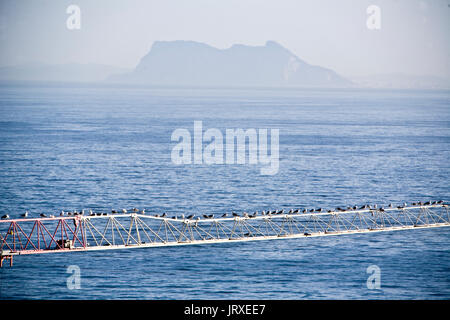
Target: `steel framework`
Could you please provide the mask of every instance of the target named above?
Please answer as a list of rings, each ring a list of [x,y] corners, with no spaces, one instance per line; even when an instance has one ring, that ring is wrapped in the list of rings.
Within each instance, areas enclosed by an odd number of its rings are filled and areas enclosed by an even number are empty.
[[[82,215],[50,218],[24,219],[0,220],[0,267],[4,260],[9,260],[11,267],[14,255],[101,250],[201,244],[240,241],[248,241],[295,238],[414,229],[450,226],[450,221],[448,205],[442,204],[379,209],[370,209],[288,214],[269,214],[253,216],[223,218],[189,219],[169,218],[135,213],[86,216]]]

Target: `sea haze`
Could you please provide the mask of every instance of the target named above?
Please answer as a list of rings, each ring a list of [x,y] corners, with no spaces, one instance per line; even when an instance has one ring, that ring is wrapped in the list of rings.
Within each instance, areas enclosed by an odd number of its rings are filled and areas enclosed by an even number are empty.
[[[348,205],[401,203],[422,200],[450,200],[450,91],[422,91],[335,89],[188,89],[138,88],[114,86],[10,85],[0,87],[0,213],[16,218],[27,209],[32,216],[82,208],[107,211],[120,208],[146,208],[148,212],[173,214],[192,213],[199,214],[313,207],[331,208]],[[374,299],[450,299],[450,228],[429,229],[329,237],[83,253],[16,256],[13,267],[0,268],[0,299]],[[194,120],[202,120],[204,129],[217,128],[224,133],[227,128],[280,129],[280,165],[278,175],[262,176],[258,165],[176,165],[171,162],[171,134],[175,129],[185,128],[192,132]],[[66,286],[68,265],[79,265],[81,272],[81,290],[69,290]],[[381,290],[368,290],[366,268],[376,264],[381,270]]]

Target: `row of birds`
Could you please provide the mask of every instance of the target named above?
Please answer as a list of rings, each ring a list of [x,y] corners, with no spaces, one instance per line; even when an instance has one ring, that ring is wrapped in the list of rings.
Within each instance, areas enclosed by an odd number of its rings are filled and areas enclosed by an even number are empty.
[[[359,210],[373,210],[384,211],[384,207],[375,205],[364,205],[360,207],[356,206],[338,207],[334,210],[328,210],[326,211],[321,208],[315,209],[290,209],[286,214],[313,213],[320,213],[325,212],[329,213],[338,212],[343,212]],[[273,210],[263,211],[259,214],[258,210],[251,214],[245,212],[241,215],[232,211],[231,216],[236,217],[253,218],[260,214],[264,216],[269,215],[285,214],[285,209],[280,210]],[[112,210],[110,214],[126,214],[129,212],[144,214],[146,214],[145,209],[140,210],[136,208],[129,210],[125,209],[119,210]],[[409,205],[413,206],[443,205],[444,203],[441,199],[440,201],[414,202]],[[59,216],[72,216],[85,215],[86,211],[84,209],[80,211],[67,212],[63,211],[60,212]],[[107,216],[109,213],[96,213],[89,209],[88,214],[90,216]],[[180,219],[193,219],[196,215],[193,214],[186,216],[182,214]],[[202,214],[203,218],[208,219],[214,218],[214,214]],[[398,209],[402,209],[408,206],[407,202],[395,207]],[[48,217],[55,218],[55,215],[47,215],[41,212],[40,217],[44,218]],[[163,215],[155,214],[154,217],[166,218],[168,216],[164,211]],[[29,212],[27,211],[20,216],[24,218],[29,217]],[[7,214],[1,217],[1,219],[8,219],[11,217]],[[228,213],[221,214],[221,218],[228,218]],[[389,204],[387,208],[394,208],[394,204]],[[178,219],[178,216],[172,216],[171,219]],[[200,217],[196,218],[200,220]]]

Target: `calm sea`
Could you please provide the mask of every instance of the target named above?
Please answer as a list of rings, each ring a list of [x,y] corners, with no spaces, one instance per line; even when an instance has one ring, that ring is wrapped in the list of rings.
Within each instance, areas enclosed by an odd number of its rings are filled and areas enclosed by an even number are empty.
[[[450,91],[328,90],[272,90],[128,88],[92,86],[11,85],[0,87],[0,214],[9,213],[13,218],[28,209],[32,215],[79,209],[106,210],[137,207],[160,213],[215,213],[311,207],[331,208],[348,205],[401,203],[422,200],[450,200]],[[83,253],[21,256],[15,258],[13,269],[8,266],[0,270],[0,299],[368,299],[450,299],[450,228],[430,229],[318,238]],[[262,176],[258,165],[176,165],[171,162],[171,134],[175,129],[185,128],[192,132],[195,119],[203,121],[203,129],[216,128],[224,133],[227,128],[280,129],[280,165],[278,175]],[[368,290],[366,268],[375,264],[381,269],[381,290]],[[68,265],[78,265],[81,271],[81,290],[68,290]]]

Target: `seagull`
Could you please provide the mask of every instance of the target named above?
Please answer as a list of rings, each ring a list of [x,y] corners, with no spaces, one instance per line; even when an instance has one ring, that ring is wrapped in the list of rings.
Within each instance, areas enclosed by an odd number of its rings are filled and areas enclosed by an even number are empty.
[[[53,215],[48,216],[51,218],[55,218],[55,216]]]
[[[145,214],[145,209],[142,209],[141,212],[141,214]]]
[[[248,218],[248,213],[244,212],[243,215],[244,217]]]
[[[5,215],[4,215],[0,218],[3,219],[9,219],[10,216],[7,214]]]
[[[239,217],[240,215],[234,212],[231,214],[235,217]]]
[[[208,215],[204,214],[202,215],[206,220],[208,217]]]
[[[293,209],[290,209],[288,213],[291,214],[293,214]]]
[[[380,206],[379,211],[384,212],[385,211],[383,207],[381,207]]]
[[[42,214],[41,212],[40,217],[46,217],[46,216],[43,212]]]
[[[393,204],[391,202],[388,207],[391,208],[393,208]]]
[[[24,212],[26,213],[21,214],[22,217],[28,217],[28,211]]]
[[[221,216],[222,218],[227,217],[227,213],[225,213]]]
[[[64,216],[64,211],[63,210],[60,212],[60,216]]]
[[[192,214],[188,216],[187,215],[187,219],[191,219],[196,215]]]
[[[126,214],[127,212],[127,210],[126,209],[122,209],[122,213]]]
[[[266,215],[266,212],[264,210],[260,213],[263,215]]]

